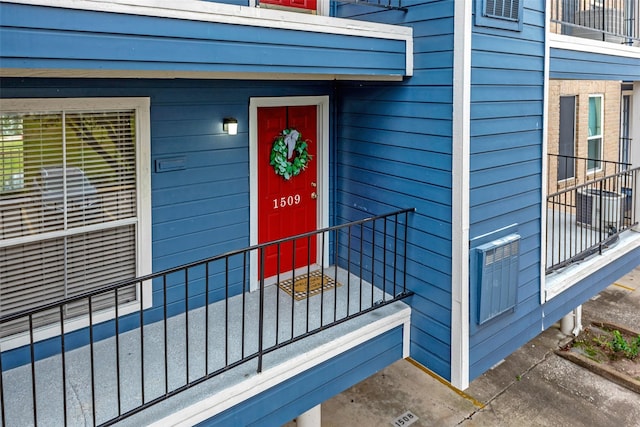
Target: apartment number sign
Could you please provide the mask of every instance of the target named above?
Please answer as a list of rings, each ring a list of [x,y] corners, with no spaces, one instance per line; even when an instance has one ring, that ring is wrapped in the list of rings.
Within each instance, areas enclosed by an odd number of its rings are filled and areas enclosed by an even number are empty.
[[[273,166],[275,173],[282,176],[286,181],[298,175],[306,168],[312,157],[307,151],[308,145],[308,140],[304,140],[300,132],[292,128],[286,128],[274,140],[270,158],[270,165]]]
[[[273,199],[273,208],[276,209],[300,204],[301,200],[300,194],[294,194],[296,195],[291,195]]]

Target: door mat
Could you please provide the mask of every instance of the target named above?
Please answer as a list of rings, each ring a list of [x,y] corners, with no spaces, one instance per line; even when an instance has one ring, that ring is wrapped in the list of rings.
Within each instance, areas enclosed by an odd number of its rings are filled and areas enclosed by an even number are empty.
[[[302,300],[306,298],[334,288],[335,287],[339,287],[342,285],[336,282],[333,278],[322,274],[319,269],[308,274],[301,275],[295,278],[295,283],[293,279],[289,279],[280,283],[278,286],[288,294],[293,296],[297,300]]]

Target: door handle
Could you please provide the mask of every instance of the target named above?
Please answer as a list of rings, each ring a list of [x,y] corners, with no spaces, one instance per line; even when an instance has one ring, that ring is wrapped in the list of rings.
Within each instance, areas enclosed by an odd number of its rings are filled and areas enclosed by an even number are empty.
[[[313,200],[317,199],[318,196],[316,192],[312,192],[311,195],[311,199],[315,199]]]

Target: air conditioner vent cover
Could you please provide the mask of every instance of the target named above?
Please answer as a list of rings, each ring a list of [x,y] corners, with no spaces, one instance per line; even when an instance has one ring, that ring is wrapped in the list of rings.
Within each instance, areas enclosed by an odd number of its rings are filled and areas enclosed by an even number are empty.
[[[479,246],[475,248],[477,259],[478,309],[478,324],[481,324],[515,307],[516,303],[520,234],[511,234],[504,237]]]

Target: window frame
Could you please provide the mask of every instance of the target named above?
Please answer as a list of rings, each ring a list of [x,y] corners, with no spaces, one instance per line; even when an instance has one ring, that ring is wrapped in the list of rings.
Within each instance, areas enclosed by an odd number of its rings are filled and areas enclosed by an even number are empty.
[[[146,275],[152,272],[151,207],[151,182],[150,97],[122,97],[118,98],[60,98],[2,99],[2,111],[19,113],[38,112],[85,112],[93,110],[135,110],[135,141],[136,153],[135,164],[137,213],[135,221],[127,220],[115,221],[123,223],[136,223],[136,278]],[[150,280],[142,283],[142,302],[139,288],[135,300],[121,305],[117,309],[119,317],[152,307],[152,285]],[[29,344],[31,340],[28,331],[14,334],[0,339],[0,343],[3,351]],[[37,327],[34,331],[33,340],[38,341],[61,335],[60,322],[54,324]],[[89,326],[89,315],[81,315],[64,320],[64,332],[66,333]],[[93,314],[92,325],[114,319],[116,314],[116,308],[112,307]],[[36,235],[10,238],[5,241],[6,245],[21,244],[40,240],[44,237]],[[58,232],[44,234],[47,239]],[[82,231],[90,231],[91,226],[88,226]]]
[[[588,98],[587,127],[587,158],[589,158],[589,149],[593,140],[599,140],[599,158],[596,162],[598,166],[591,168],[589,165],[590,160],[587,160],[587,174],[594,174],[602,171],[603,169],[602,164],[604,156],[604,94],[589,94]],[[596,135],[589,135],[589,131],[591,115],[591,98],[600,98],[599,125],[600,133]]]

